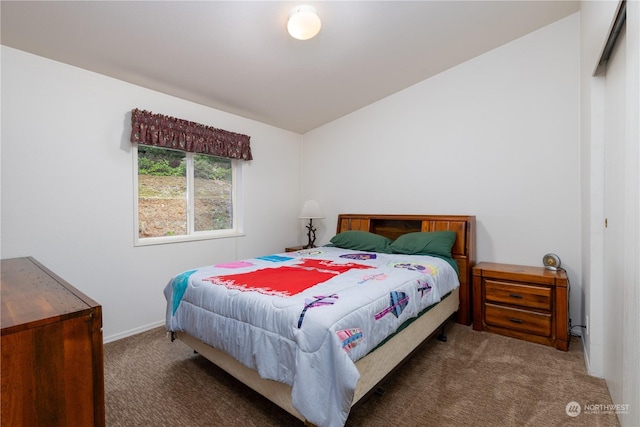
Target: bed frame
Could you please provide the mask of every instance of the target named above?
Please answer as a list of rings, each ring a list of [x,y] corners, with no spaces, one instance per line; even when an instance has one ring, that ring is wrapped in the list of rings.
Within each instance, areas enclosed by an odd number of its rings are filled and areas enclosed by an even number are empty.
[[[459,268],[460,289],[460,307],[457,314],[457,322],[466,325],[470,325],[472,320],[472,268],[475,264],[475,216],[449,215],[374,215],[342,214],[338,216],[337,233],[349,230],[356,230],[367,231],[387,237],[394,240],[401,235],[412,232],[455,231],[457,235],[452,251],[452,255]]]
[[[342,214],[338,216],[337,233],[349,230],[369,231],[395,240],[400,235],[412,232],[444,231],[443,230],[455,231],[457,236],[451,253],[459,268],[460,286],[424,315],[420,317],[375,350],[356,362],[360,377],[355,391],[352,407],[375,391],[383,381],[397,369],[426,341],[444,327],[445,322],[457,312],[456,321],[461,324],[470,325],[472,317],[472,309],[471,286],[472,268],[475,263],[475,216],[449,215],[396,215]],[[299,419],[311,426],[299,412],[291,405],[291,387],[285,384],[261,378],[257,372],[243,365],[227,354],[183,332],[175,332],[173,335],[219,367],[240,381]]]

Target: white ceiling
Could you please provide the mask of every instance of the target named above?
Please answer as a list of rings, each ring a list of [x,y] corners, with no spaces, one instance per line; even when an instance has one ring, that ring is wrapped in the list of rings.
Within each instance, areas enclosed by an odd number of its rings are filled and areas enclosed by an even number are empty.
[[[578,11],[579,1],[313,1],[307,2],[263,1],[11,1],[1,0],[1,44],[19,49],[302,134],[546,25]],[[290,9],[299,4],[310,4],[316,8],[322,21],[322,28],[318,36],[308,41],[295,40],[286,33],[286,23]]]

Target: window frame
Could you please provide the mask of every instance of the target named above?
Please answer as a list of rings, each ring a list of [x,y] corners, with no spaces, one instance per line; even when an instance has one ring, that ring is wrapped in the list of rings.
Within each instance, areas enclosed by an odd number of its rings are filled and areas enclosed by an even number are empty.
[[[187,190],[186,198],[187,206],[187,234],[182,235],[147,237],[139,237],[139,196],[138,143],[133,143],[133,151],[134,213],[134,246],[144,246],[177,243],[244,236],[243,221],[244,216],[242,198],[242,171],[241,162],[236,159],[227,159],[231,162],[232,176],[232,185],[231,192],[233,229],[195,231],[194,209],[195,197],[194,156],[207,154],[185,152],[187,168],[186,180]],[[155,147],[168,150],[172,150],[164,147]]]

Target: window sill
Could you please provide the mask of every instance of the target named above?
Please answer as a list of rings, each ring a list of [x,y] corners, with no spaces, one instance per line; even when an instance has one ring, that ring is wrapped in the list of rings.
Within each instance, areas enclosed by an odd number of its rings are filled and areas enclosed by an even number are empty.
[[[142,238],[135,237],[134,242],[134,247],[145,246],[169,244],[180,243],[195,241],[242,237],[246,235],[242,232],[234,231],[225,231],[223,232],[202,232],[191,235],[169,236],[152,237]]]

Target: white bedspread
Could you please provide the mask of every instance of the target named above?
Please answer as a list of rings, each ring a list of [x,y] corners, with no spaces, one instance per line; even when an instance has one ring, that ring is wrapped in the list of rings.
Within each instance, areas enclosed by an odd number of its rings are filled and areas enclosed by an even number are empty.
[[[171,331],[183,331],[214,347],[225,351],[245,365],[258,371],[261,377],[292,385],[292,404],[310,422],[322,427],[343,426],[348,416],[359,374],[353,362],[364,356],[403,323],[440,299],[459,285],[456,271],[444,260],[427,256],[378,254],[327,247],[313,249],[199,268],[182,273],[171,280],[164,291],[167,301],[166,328]],[[330,276],[328,280],[289,296],[287,290],[252,287],[243,283],[242,274],[264,269],[276,269],[283,266],[301,268],[311,275],[322,274]],[[338,274],[335,267],[354,266],[351,270]],[[234,281],[224,278],[233,275]],[[266,273],[278,273],[284,269]]]

